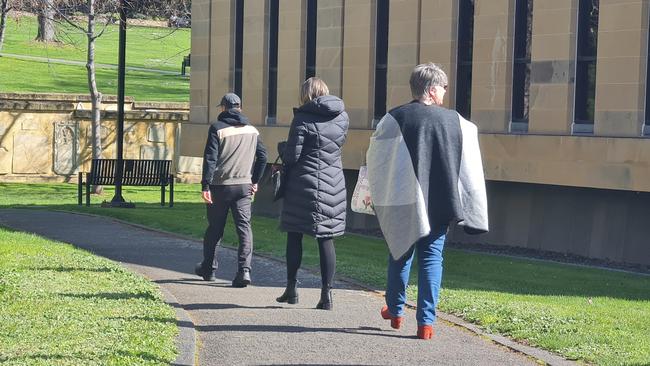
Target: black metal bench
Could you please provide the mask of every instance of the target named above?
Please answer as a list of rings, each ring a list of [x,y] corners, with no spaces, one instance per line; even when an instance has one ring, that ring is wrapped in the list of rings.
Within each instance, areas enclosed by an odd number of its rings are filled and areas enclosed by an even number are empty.
[[[186,69],[187,67],[191,67],[191,54],[187,54],[189,55],[183,57],[183,59],[181,69],[181,75],[185,76],[186,74]]]
[[[169,184],[169,207],[173,207],[173,177],[170,173],[171,165],[171,160],[145,160],[123,159],[123,171],[122,186],[161,186],[161,206],[165,206],[165,187]],[[93,159],[91,165],[91,171],[86,174],[86,182],[83,181],[83,173],[79,171],[78,182],[78,204],[82,206],[82,188],[85,184],[86,207],[90,205],[90,187],[97,185],[115,185],[116,177],[117,159]]]

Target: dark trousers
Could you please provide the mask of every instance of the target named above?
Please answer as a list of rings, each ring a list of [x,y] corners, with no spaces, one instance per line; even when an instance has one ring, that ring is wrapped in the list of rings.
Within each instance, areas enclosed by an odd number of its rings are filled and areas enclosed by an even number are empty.
[[[327,289],[332,287],[336,264],[336,256],[333,238],[318,238],[319,251],[322,288]],[[301,265],[302,255],[302,242],[303,234],[295,232],[287,232],[287,239],[286,255],[287,261],[287,276],[288,282],[295,282],[297,278],[297,272]]]
[[[251,270],[251,263],[253,248],[253,238],[250,221],[251,221],[251,184],[243,184],[241,185],[232,185],[210,186],[212,200],[212,204],[206,204],[207,212],[208,226],[205,232],[203,244],[203,252],[204,258],[202,264],[203,269],[208,270],[215,270],[218,266],[218,261],[216,255],[216,248],[220,243],[223,236],[229,209],[232,213],[234,222],[239,239],[238,258],[238,270],[247,269]]]

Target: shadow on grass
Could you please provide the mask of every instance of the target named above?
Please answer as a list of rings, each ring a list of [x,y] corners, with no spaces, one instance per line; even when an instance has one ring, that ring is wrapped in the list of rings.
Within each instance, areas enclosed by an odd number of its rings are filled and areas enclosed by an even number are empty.
[[[16,268],[19,270],[42,271],[65,272],[86,272],[105,273],[115,271],[107,267],[93,268],[71,267],[23,267],[21,268]]]
[[[164,323],[177,323],[177,320],[174,318],[157,318],[146,316],[130,316],[128,317],[108,317],[107,319],[111,320],[115,320],[134,321],[134,320],[141,321],[151,322]]]
[[[97,300],[95,299],[110,300],[124,300],[133,299],[154,300],[158,299],[150,293],[83,293],[79,294],[69,293],[63,293],[58,296],[73,298],[86,299],[90,299]]]

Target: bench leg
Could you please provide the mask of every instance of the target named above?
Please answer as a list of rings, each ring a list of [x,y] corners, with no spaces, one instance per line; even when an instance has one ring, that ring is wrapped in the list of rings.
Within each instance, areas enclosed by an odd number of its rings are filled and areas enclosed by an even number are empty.
[[[86,206],[90,207],[90,179],[88,175],[86,177]]]
[[[78,205],[81,206],[82,204],[82,190],[83,180],[82,176],[83,174],[84,173],[80,172],[78,174]]]
[[[161,185],[161,206],[164,207],[165,203],[165,186],[163,185]]]
[[[170,181],[169,179],[170,185],[170,191],[169,196],[170,194],[169,201],[170,199],[169,207],[173,207],[173,202],[174,194],[173,196],[174,188],[174,176],[172,175],[170,175]]]

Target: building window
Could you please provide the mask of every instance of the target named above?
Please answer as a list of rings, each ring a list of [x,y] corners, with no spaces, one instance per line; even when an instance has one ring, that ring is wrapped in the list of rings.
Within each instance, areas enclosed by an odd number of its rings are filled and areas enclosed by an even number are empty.
[[[242,91],[243,54],[243,43],[244,21],[244,0],[236,0],[235,11],[235,54],[234,61],[235,65],[234,80],[234,92],[239,96],[243,98]]]
[[[642,132],[644,136],[650,136],[650,25],[648,25],[648,47],[646,51],[647,55],[645,67],[646,67],[645,78],[645,122],[643,125],[643,130]]]
[[[374,118],[377,122],[386,114],[387,92],[387,65],[388,61],[389,15],[389,9],[390,7],[389,0],[377,0],[376,5],[376,13],[375,60],[374,110]]]
[[[580,0],[578,12],[578,27],[577,44],[576,67],[574,113],[574,124],[573,133],[593,133],[595,102],[597,44],[598,32],[599,0]]]
[[[474,25],[474,12],[475,0],[459,0],[458,26],[457,63],[456,88],[456,109],[465,119],[470,119],[471,115],[471,98],[472,76],[473,35]]]
[[[305,80],[316,75],[316,52],[317,30],[317,0],[307,0],[307,15],[306,38],[306,59]]]
[[[531,65],[532,23],[533,0],[516,0],[515,21],[514,53],[513,58],[513,80],[511,121],[510,132],[528,132]]]
[[[278,59],[278,40],[279,4],[279,0],[271,0],[268,2],[269,6],[269,46],[268,69],[268,89],[267,112],[267,124],[276,124],[277,104],[277,81]]]

